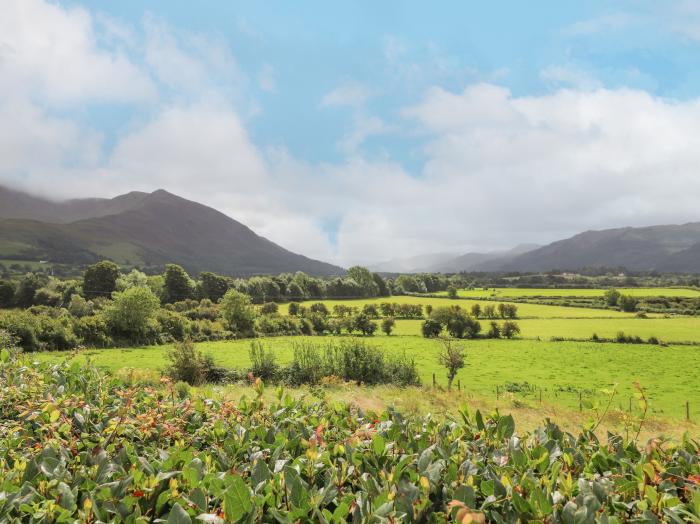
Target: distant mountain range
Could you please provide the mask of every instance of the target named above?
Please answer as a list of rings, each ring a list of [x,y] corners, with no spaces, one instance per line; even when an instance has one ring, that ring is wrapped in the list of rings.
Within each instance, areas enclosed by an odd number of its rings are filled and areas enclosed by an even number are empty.
[[[342,268],[293,253],[258,235],[241,223],[211,208],[161,190],[151,193],[133,192],[110,199],[81,199],[56,202],[0,186],[0,258],[18,258],[70,264],[86,264],[108,257],[119,264],[144,266],[177,263],[193,273],[206,270],[229,275],[271,274],[300,271],[319,276],[343,274]]]
[[[585,232],[544,246],[524,244],[507,251],[482,253],[472,252],[460,256],[440,255],[427,255],[403,259],[395,259],[375,266],[376,270],[386,272],[402,272],[401,267],[410,266],[413,273],[430,272],[451,273],[476,271],[491,272],[539,272],[553,270],[579,270],[584,268],[605,267],[613,268],[622,267],[632,270],[653,270],[664,272],[700,273],[700,222],[677,225],[666,225],[634,228],[630,227]]]

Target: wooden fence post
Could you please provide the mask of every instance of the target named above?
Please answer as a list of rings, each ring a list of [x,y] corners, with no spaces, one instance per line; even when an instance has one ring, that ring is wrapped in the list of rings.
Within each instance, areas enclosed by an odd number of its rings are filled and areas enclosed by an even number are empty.
[[[498,401],[499,397],[499,387],[497,384],[496,389],[496,398]]]
[[[457,383],[458,389],[458,391],[462,392],[461,391],[461,381],[459,378]]]
[[[582,392],[579,391],[579,411],[582,412]]]
[[[434,389],[436,386],[436,377],[434,372],[432,375],[432,383]]]
[[[686,400],[685,406],[686,414],[686,420],[689,421],[690,421],[690,414],[689,401]]]

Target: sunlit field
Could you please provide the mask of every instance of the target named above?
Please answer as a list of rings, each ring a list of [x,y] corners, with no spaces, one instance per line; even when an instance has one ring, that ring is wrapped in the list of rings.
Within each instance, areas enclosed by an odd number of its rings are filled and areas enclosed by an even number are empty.
[[[466,298],[491,298],[508,297],[512,298],[533,297],[602,297],[605,293],[606,289],[574,288],[563,289],[541,288],[479,288],[475,289],[458,289],[458,296]],[[674,287],[664,288],[615,288],[622,294],[638,297],[656,296],[661,297],[686,297],[691,298],[700,297],[700,290],[689,288]],[[437,295],[447,295],[447,292],[438,292]]]

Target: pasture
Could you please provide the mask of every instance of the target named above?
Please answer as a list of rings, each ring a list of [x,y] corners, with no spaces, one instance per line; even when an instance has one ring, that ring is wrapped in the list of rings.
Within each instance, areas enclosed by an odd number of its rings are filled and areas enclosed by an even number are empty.
[[[520,389],[526,381],[530,385],[529,398],[534,401],[541,389],[546,402],[570,409],[578,409],[580,392],[585,401],[603,399],[600,390],[618,384],[617,404],[625,408],[633,391],[633,383],[639,382],[649,396],[652,415],[679,419],[684,417],[686,400],[691,404],[692,418],[700,415],[700,391],[697,387],[700,377],[700,346],[662,346],[580,342],[553,342],[521,339],[517,340],[465,340],[461,342],[467,350],[467,366],[457,374],[464,390],[473,396],[495,398],[497,385],[502,393],[510,382],[513,388]],[[168,346],[140,348],[89,350],[71,357],[68,353],[39,353],[31,355],[35,360],[56,362],[66,358],[75,358],[82,362],[88,358],[98,366],[113,372],[126,368],[159,370],[166,367]],[[375,336],[368,341],[379,346],[388,353],[402,354],[415,359],[424,384],[429,386],[435,373],[438,384],[446,385],[445,370],[437,364],[440,341],[414,336],[394,336]],[[204,353],[211,354],[219,365],[236,368],[245,368],[250,364],[248,352],[250,340],[202,343],[197,345]],[[273,349],[280,363],[290,362],[294,344],[303,341],[322,344],[336,337],[282,337],[262,339],[267,346]]]
[[[539,297],[602,297],[607,290],[599,288],[492,288],[486,289],[478,288],[474,289],[458,289],[458,296],[462,298],[516,298]],[[678,297],[695,298],[700,297],[700,289],[677,287],[658,288],[628,287],[615,288],[622,294],[637,297]],[[435,294],[447,296],[447,292],[440,292]]]

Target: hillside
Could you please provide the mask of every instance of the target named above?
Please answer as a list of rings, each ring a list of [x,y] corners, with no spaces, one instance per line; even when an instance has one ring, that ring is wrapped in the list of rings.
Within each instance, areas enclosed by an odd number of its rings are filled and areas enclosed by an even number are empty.
[[[588,231],[520,255],[508,261],[496,260],[487,266],[489,270],[518,271],[545,271],[553,269],[561,269],[574,270],[586,267],[624,267],[631,270],[647,270],[688,272],[695,273],[700,272],[700,223],[690,223],[682,225],[666,225],[636,228],[629,227],[596,231]]]
[[[135,265],[160,265],[171,262],[177,263],[194,273],[205,270],[232,275],[244,275],[302,271],[315,275],[342,274],[342,268],[293,253],[258,235],[244,225],[213,209],[161,190],[150,193],[130,193],[111,199],[94,199],[53,202],[15,191],[2,189],[0,203],[15,202],[0,209],[0,258],[17,258],[77,264],[89,263],[106,257],[122,264]]]

